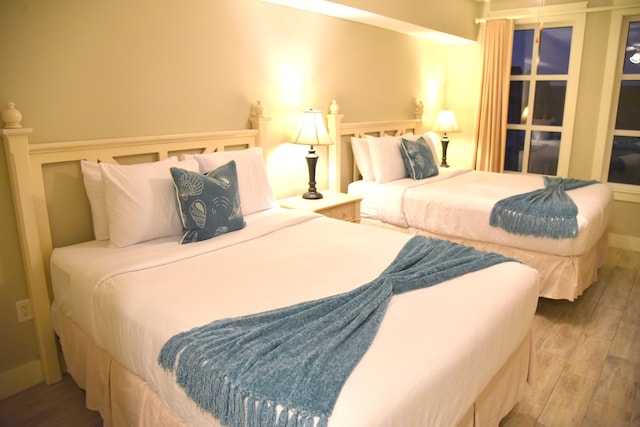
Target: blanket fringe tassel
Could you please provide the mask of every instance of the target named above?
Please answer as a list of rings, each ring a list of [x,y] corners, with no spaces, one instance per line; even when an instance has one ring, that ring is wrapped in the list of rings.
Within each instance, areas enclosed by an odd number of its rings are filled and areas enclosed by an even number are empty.
[[[578,226],[576,216],[563,216],[541,215],[537,213],[531,213],[518,211],[502,207],[496,207],[491,211],[490,222],[490,226],[499,227],[513,234],[540,237],[550,237],[556,239],[568,238],[575,237],[578,233]]]

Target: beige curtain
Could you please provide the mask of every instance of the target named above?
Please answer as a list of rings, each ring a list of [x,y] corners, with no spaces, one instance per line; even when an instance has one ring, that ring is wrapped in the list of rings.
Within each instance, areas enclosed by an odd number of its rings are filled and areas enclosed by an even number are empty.
[[[509,83],[514,25],[512,20],[491,20],[481,24],[479,40],[482,52],[482,76],[479,114],[476,124],[474,158],[474,169],[496,172],[500,172],[504,170]]]

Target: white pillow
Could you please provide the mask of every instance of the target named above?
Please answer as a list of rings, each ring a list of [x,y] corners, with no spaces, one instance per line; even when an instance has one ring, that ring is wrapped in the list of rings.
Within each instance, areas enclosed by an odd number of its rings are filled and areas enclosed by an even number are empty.
[[[351,144],[355,162],[363,181],[374,181],[375,179],[374,173],[367,140],[366,138],[352,137],[351,140]]]
[[[401,137],[386,136],[377,137],[366,135],[368,143],[372,166],[376,182],[383,183],[407,177],[408,175],[400,150]]]
[[[431,150],[434,158],[439,166],[440,162],[440,158],[434,144],[438,141],[438,136],[433,132],[429,131],[421,135],[416,135],[410,132],[401,136],[408,140],[415,141],[422,136]]]
[[[206,154],[197,154],[193,157],[200,164],[200,173],[204,174],[225,164],[232,160],[236,162],[240,198],[243,215],[248,215],[260,211],[276,207],[278,206],[272,189],[270,186],[263,158],[263,151],[261,147],[254,147],[243,150],[224,151]]]
[[[199,169],[197,161],[193,160],[160,162],[126,165],[100,163],[103,182],[111,246],[122,247],[145,241],[167,236],[178,235],[182,234],[182,224],[177,204],[170,168],[176,166],[196,173]]]
[[[85,160],[81,160],[81,169],[86,193],[90,204],[94,234],[95,240],[109,240],[109,236],[108,219],[104,193],[102,176],[100,164],[95,162]],[[158,161],[161,162],[176,162],[178,159],[174,156]]]
[[[81,167],[85,189],[90,204],[94,234],[96,240],[109,240],[108,220],[100,166],[99,163],[83,160],[81,160]]]

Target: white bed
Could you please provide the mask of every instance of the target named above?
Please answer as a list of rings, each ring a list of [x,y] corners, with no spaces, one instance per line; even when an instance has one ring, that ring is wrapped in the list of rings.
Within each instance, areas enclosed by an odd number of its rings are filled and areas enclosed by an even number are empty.
[[[34,303],[38,338],[43,344],[53,340],[53,350],[46,345],[39,348],[48,383],[58,380],[60,373],[53,330],[60,339],[66,367],[80,386],[87,390],[87,406],[101,412],[106,425],[183,426],[220,425],[212,416],[198,409],[157,362],[161,346],[173,335],[217,319],[264,311],[351,290],[375,278],[393,259],[410,235],[329,219],[320,215],[270,206],[270,195],[244,216],[246,227],[200,242],[180,245],[180,234],[116,245],[114,222],[109,222],[111,239],[81,241],[56,229],[50,213],[55,210],[56,186],[44,186],[45,181],[70,178],[66,171],[41,174],[43,168],[60,163],[79,171],[79,160],[116,159],[116,151],[137,158],[143,153],[156,153],[156,159],[202,147],[205,152],[258,145],[266,139],[266,118],[253,117],[261,132],[229,131],[218,133],[119,140],[29,145],[25,138],[30,129],[3,130],[17,202],[19,214],[24,255],[43,261],[28,266],[29,290]],[[393,297],[374,342],[343,387],[329,422],[329,426],[446,425],[475,426],[496,425],[521,395],[535,365],[530,328],[537,301],[537,271],[516,262],[505,262],[430,287]],[[48,294],[48,274],[52,279],[53,302],[36,298]],[[240,158],[246,151],[223,153],[226,158]],[[32,219],[42,228],[29,227]],[[39,244],[30,247],[29,238]],[[35,206],[45,206],[38,214]]]
[[[378,167],[386,178],[381,180],[372,172],[361,174],[348,153],[364,137],[375,144],[382,140],[381,135],[422,135],[423,131],[420,119],[388,122],[341,123],[341,115],[329,121],[334,138],[341,144],[336,149],[342,157],[338,160],[352,166],[352,170],[343,168],[340,183],[351,194],[361,196],[361,222],[399,230],[411,234],[421,234],[439,237],[512,256],[540,271],[540,297],[574,300],[597,278],[597,270],[604,260],[607,244],[607,227],[612,214],[612,193],[608,185],[597,183],[566,192],[578,206],[578,235],[574,238],[558,239],[517,235],[491,225],[489,220],[492,207],[499,201],[508,197],[529,192],[544,187],[543,178],[539,175],[501,174],[457,168],[440,168],[437,175],[424,179],[416,180],[406,177],[399,151],[394,164],[390,152],[384,152],[384,164]],[[431,146],[438,145],[438,136],[429,131],[422,136]],[[372,151],[371,158],[375,169],[375,159]],[[345,182],[344,176],[352,178]]]

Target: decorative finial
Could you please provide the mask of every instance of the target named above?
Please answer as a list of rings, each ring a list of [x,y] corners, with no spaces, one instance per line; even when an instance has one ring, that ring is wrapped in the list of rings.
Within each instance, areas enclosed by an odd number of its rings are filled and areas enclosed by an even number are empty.
[[[257,117],[262,117],[264,113],[264,106],[262,105],[260,100],[259,99],[255,105],[254,104],[253,111],[253,115]]]
[[[22,114],[19,110],[15,109],[15,102],[8,102],[6,109],[2,113],[2,118],[5,124],[4,128],[11,129],[15,129],[22,128],[21,122],[22,118]]]
[[[419,101],[416,107],[415,111],[415,115],[416,119],[421,119],[423,115],[424,109],[424,105],[422,101]]]
[[[330,114],[331,114],[335,115],[339,113],[339,104],[338,106],[336,99],[332,100],[329,108]]]

